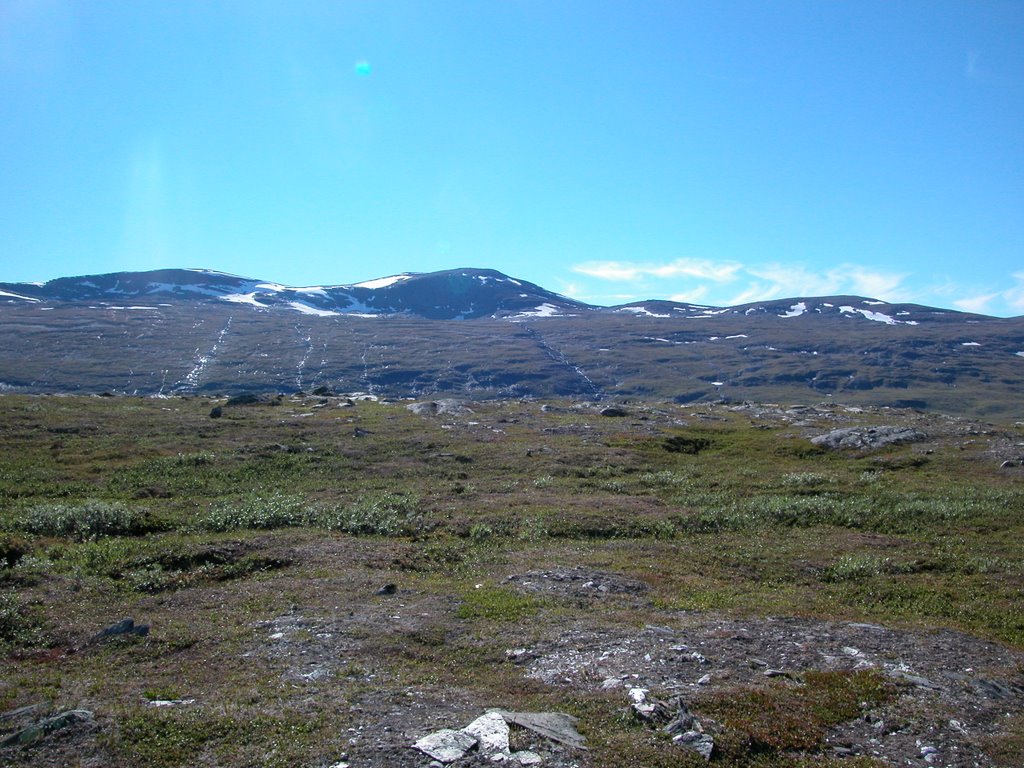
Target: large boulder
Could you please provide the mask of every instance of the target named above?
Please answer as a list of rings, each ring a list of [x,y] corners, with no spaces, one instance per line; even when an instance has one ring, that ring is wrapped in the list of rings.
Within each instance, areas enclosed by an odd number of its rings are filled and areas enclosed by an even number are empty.
[[[928,435],[912,428],[895,426],[875,426],[873,427],[855,427],[838,429],[812,438],[811,443],[815,445],[833,449],[847,449],[874,450],[889,446],[924,441]]]

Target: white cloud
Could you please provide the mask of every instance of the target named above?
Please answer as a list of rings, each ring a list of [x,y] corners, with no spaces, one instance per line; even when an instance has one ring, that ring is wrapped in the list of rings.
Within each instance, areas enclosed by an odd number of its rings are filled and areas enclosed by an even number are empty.
[[[715,262],[704,259],[681,258],[666,264],[647,264],[624,261],[605,261],[587,262],[573,266],[573,271],[600,279],[616,281],[637,281],[647,277],[668,278],[694,278],[710,280],[717,282],[728,282],[734,279],[737,273],[742,270],[742,265],[732,262]]]
[[[675,294],[669,297],[671,301],[686,303],[698,303],[708,292],[708,287],[702,285],[691,291],[683,293]]]
[[[777,286],[758,283],[751,283],[747,289],[740,293],[725,301],[721,302],[723,306],[732,306],[785,297],[777,291]]]
[[[904,294],[903,282],[911,275],[904,273],[898,273],[874,271],[861,267],[849,265],[838,269],[846,273],[853,287],[851,291],[855,294],[876,298],[883,298],[890,301],[899,301]]]
[[[563,282],[560,292],[561,294],[570,298],[578,299],[582,300],[586,292],[582,287],[575,283],[567,283]]]
[[[981,313],[987,313],[990,303],[1000,295],[997,293],[990,293],[963,298],[953,301],[954,306],[966,312]]]
[[[799,296],[818,296],[844,294],[859,295],[891,301],[897,301],[904,297],[903,283],[908,274],[875,270],[859,265],[845,263],[823,272],[809,269],[801,265],[777,264],[750,267],[746,269],[749,274],[770,282],[770,286],[751,291],[759,296],[750,301],[764,300],[769,297],[779,298]]]
[[[1000,290],[991,284],[984,286],[962,286],[951,281],[942,285],[932,287],[929,292],[935,296],[961,296],[951,300],[951,304],[959,310],[984,314],[1010,316],[1024,314],[1024,271],[1018,271],[1008,276],[1004,284],[1009,286]]]
[[[573,265],[572,270],[578,273],[605,280],[614,281],[635,281],[642,275],[636,267],[620,262],[588,262],[583,264]]]
[[[1024,314],[1024,271],[1012,273],[1013,280],[1017,281],[1015,285],[1004,291],[1002,295],[1007,304],[1013,309]]]
[[[572,295],[581,298],[587,293],[596,300],[598,293],[613,298],[599,289],[591,289],[586,278],[616,283],[640,298],[663,298],[667,296],[676,301],[720,305],[735,305],[783,298],[840,295],[857,295],[895,302],[911,300],[914,296],[906,284],[911,274],[852,263],[844,263],[824,269],[815,269],[804,264],[776,262],[756,264],[743,264],[730,260],[718,261],[696,258],[682,258],[663,263],[612,260],[583,262],[572,267],[573,272],[586,277],[572,283]],[[1024,305],[1024,277],[1017,299]]]

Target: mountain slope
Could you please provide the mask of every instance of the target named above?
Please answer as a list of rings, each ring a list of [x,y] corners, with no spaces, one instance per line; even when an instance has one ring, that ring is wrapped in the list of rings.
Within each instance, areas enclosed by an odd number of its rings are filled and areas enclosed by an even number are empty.
[[[587,309],[586,305],[551,292],[529,282],[514,279],[494,270],[467,268],[430,273],[408,273],[352,285],[291,287],[272,282],[198,269],[175,269],[60,278],[42,284],[22,283],[0,283],[0,301],[36,303],[93,303],[102,305],[187,300],[198,302],[224,302],[247,305],[255,309],[283,309],[310,315],[376,315],[409,314],[431,319],[468,319],[501,314],[563,314]]]
[[[1024,318],[1002,319],[850,296],[788,299],[725,308],[655,301],[605,308],[586,305],[491,270],[466,270],[400,275],[348,286],[294,288],[258,280],[198,270],[172,270],[59,279],[42,285],[0,283],[0,391],[110,392],[150,395],[309,390],[323,386],[336,391],[361,391],[392,397],[455,395],[472,398],[511,396],[668,399],[683,403],[703,400],[816,401],[829,398],[852,404],[916,406],[957,413],[998,414],[1024,419]]]

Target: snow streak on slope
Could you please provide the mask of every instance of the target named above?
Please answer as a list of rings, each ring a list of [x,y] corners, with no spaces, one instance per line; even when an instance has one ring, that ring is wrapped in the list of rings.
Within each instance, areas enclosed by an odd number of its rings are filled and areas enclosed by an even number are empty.
[[[199,355],[199,349],[196,350],[197,357],[195,367],[175,387],[176,390],[189,390],[193,391],[197,388],[200,378],[206,369],[211,359],[215,357],[219,348],[230,329],[233,317],[229,317],[225,326],[219,333],[217,339],[212,346],[208,353],[204,355]]]

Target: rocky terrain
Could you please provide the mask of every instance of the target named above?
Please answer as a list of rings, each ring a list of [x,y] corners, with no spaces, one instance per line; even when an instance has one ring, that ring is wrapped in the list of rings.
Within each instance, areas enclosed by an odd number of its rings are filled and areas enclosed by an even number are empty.
[[[1024,614],[1021,609],[1024,427],[931,413],[828,405],[419,400],[390,402],[353,394],[164,399],[3,396],[0,509],[0,764],[46,766],[306,765],[318,768],[451,765],[636,766],[1017,766],[1024,755]]]

